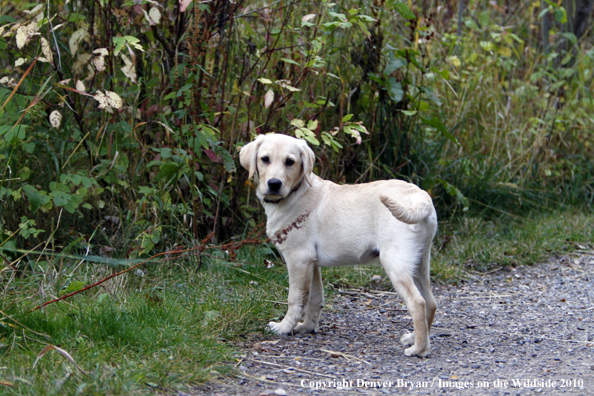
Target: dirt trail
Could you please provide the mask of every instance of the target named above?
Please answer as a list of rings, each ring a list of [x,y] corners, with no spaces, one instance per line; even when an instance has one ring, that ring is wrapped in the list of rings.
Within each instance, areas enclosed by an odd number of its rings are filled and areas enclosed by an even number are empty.
[[[460,285],[436,285],[433,289],[439,306],[431,336],[432,353],[429,358],[406,358],[398,341],[402,334],[412,330],[412,323],[399,298],[391,292],[348,290],[330,300],[324,308],[319,333],[309,336],[273,338],[243,346],[242,360],[238,367],[239,377],[218,379],[193,389],[191,395],[302,395],[351,394],[376,395],[408,393],[423,395],[444,394],[469,395],[518,395],[549,394],[594,395],[594,252],[582,251],[569,257],[552,258],[546,263],[476,276]]]

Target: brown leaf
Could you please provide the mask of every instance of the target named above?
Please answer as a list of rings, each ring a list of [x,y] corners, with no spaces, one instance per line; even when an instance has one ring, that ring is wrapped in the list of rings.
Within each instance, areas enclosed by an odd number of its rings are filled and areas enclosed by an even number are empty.
[[[179,1],[180,7],[180,12],[185,12],[185,11],[190,4],[191,4],[192,0],[181,0]]]
[[[57,351],[58,352],[65,357],[82,373],[87,376],[89,375],[79,366],[76,363],[69,353],[62,349],[58,347],[52,345],[48,345],[42,349],[39,353],[34,363],[32,368],[36,368],[35,367],[40,359],[49,352],[53,350]]]

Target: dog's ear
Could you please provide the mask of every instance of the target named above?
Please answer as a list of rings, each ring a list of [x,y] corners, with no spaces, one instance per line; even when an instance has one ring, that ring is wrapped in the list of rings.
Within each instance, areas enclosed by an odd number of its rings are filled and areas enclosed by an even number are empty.
[[[258,137],[252,142],[242,147],[239,155],[241,164],[249,173],[248,179],[252,177],[256,171],[257,167],[257,156],[258,150],[264,139],[264,135],[258,135]]]
[[[315,155],[313,151],[307,144],[305,140],[301,140],[301,152],[300,154],[302,162],[304,177],[310,186],[312,185],[311,176],[312,175],[315,161]]]

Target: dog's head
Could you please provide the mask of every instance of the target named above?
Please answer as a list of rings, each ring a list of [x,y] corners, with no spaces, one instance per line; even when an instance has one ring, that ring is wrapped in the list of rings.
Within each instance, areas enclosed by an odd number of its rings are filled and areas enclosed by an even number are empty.
[[[259,196],[272,200],[276,200],[285,198],[304,180],[311,185],[311,177],[315,159],[315,155],[304,140],[280,134],[270,134],[268,135],[259,135],[256,140],[244,146],[240,152],[240,163],[249,173],[249,177],[256,175],[257,191]]]

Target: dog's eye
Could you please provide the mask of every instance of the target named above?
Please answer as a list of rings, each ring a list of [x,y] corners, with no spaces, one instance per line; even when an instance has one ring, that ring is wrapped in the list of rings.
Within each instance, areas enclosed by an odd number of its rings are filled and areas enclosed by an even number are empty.
[[[294,165],[295,161],[292,159],[288,158],[287,160],[286,158],[285,164],[286,166],[290,166]]]
[[[270,163],[268,162],[270,161],[268,156],[263,156],[261,159],[262,162],[266,164]]]

